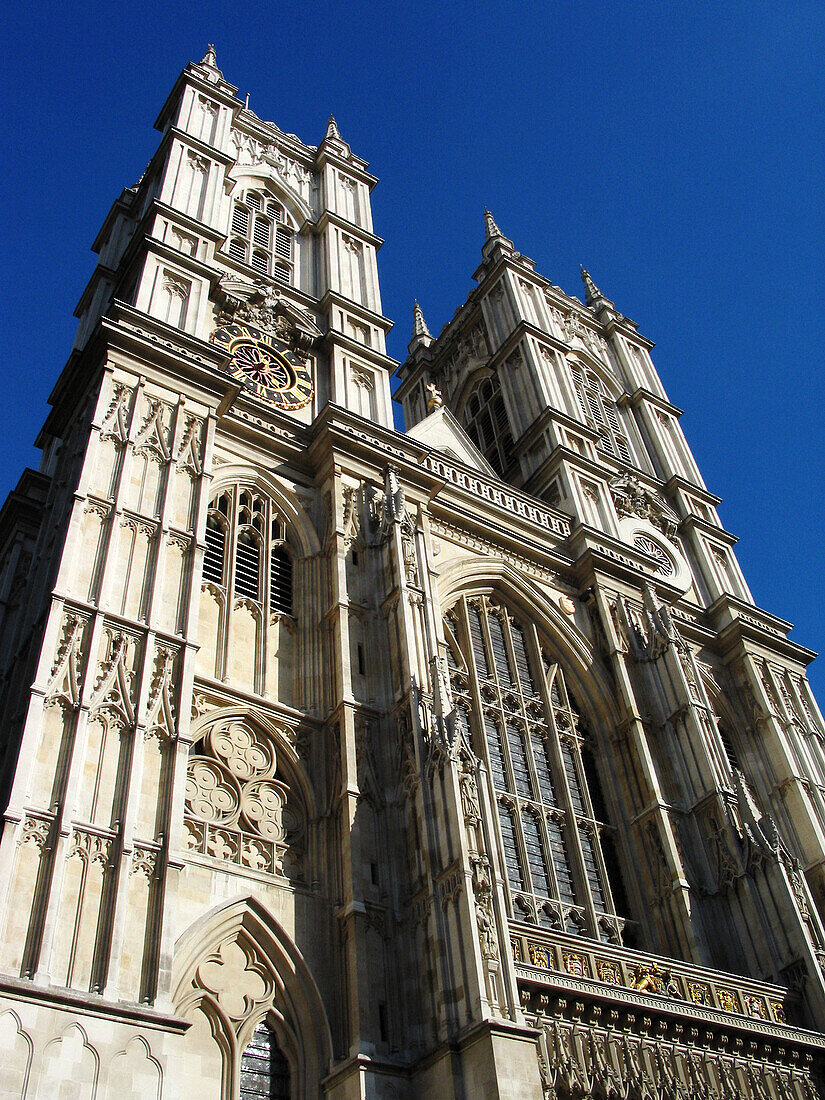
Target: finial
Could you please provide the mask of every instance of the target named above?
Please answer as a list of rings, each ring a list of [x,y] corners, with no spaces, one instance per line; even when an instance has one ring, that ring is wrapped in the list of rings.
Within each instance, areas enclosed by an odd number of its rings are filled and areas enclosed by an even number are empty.
[[[420,305],[416,299],[414,302],[414,318],[413,337],[419,336],[432,337],[425,320]]]
[[[336,120],[332,114],[330,114],[327,125],[327,131],[326,129],[325,139],[332,139],[332,138],[341,140],[341,136],[337,126]]]
[[[588,271],[581,265],[581,275],[585,288],[585,304],[589,306],[599,300],[605,300],[605,297],[594,283]]]
[[[213,68],[217,68],[216,55],[214,44],[209,43],[206,52],[200,64]]]
[[[484,213],[485,223],[485,240],[491,239],[494,237],[503,237],[503,234],[497,225],[489,209],[485,209]]]
[[[430,413],[443,406],[443,399],[442,394],[438,387],[432,381],[424,387],[427,394],[427,408]]]

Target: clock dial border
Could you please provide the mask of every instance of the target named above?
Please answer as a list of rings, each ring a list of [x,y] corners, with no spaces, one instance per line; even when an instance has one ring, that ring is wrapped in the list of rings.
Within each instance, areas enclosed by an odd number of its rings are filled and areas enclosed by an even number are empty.
[[[216,329],[211,336],[212,342],[223,349],[230,358],[230,371],[235,378],[242,382],[255,394],[275,407],[287,411],[293,411],[308,405],[314,396],[314,385],[308,361],[295,354],[285,343],[272,337],[268,332],[245,322],[231,322]],[[291,383],[281,389],[253,379],[234,359],[234,352],[240,346],[251,345],[259,345],[270,354],[274,353],[283,359]]]

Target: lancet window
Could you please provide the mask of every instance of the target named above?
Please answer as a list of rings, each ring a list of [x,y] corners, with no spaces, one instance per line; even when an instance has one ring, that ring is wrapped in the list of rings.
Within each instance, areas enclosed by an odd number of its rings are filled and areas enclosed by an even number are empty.
[[[294,251],[294,232],[290,225],[283,205],[268,191],[248,190],[233,201],[229,240],[226,249],[232,258],[253,268],[262,274],[267,275],[286,283],[292,282]]]
[[[256,1029],[241,1058],[240,1083],[240,1100],[290,1100],[290,1074],[288,1062],[278,1045],[276,1036],[266,1023],[262,1022]]]
[[[513,458],[513,441],[506,409],[497,376],[493,374],[479,382],[468,399],[463,412],[464,427],[475,444],[495,470],[502,475]]]
[[[456,710],[467,713],[478,751],[485,758],[498,819],[502,861],[509,888],[512,918],[618,942],[624,921],[617,915],[608,872],[616,881],[615,854],[610,827],[605,824],[601,794],[586,744],[586,722],[569,688],[561,666],[549,656],[532,624],[516,619],[507,608],[487,596],[462,598],[447,616],[450,678]],[[601,835],[607,842],[607,864]],[[617,898],[624,898],[618,883]]]
[[[628,464],[632,464],[632,456],[618,408],[608,395],[600,378],[595,372],[571,365],[570,369],[579,405],[585,421],[598,432],[597,449]]]

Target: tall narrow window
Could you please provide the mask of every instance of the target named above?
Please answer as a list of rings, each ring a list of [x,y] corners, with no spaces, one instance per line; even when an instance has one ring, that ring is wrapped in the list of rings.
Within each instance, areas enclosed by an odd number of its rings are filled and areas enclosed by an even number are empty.
[[[579,405],[585,421],[598,432],[599,438],[596,445],[603,452],[617,458],[628,464],[632,464],[632,455],[617,407],[607,394],[599,376],[595,372],[571,365],[571,374]]]
[[[498,805],[501,853],[508,875],[512,918],[617,939],[621,926],[605,876],[599,835],[604,826],[593,817],[593,805],[603,814],[603,800],[598,788],[588,797],[587,772],[582,756],[585,722],[569,690],[561,667],[541,653],[536,633],[488,595],[462,599],[448,614],[451,640],[465,638],[464,665],[454,659],[450,668],[455,706],[469,708],[471,730],[479,751],[486,754],[488,772]],[[474,708],[473,699],[481,702],[482,714]]]
[[[513,459],[513,441],[507,413],[497,375],[482,379],[469,398],[463,412],[463,423],[470,437],[497,473],[502,475]]]
[[[516,890],[524,890],[524,879],[512,811],[510,808],[500,803],[499,808],[499,814],[504,858],[509,882],[511,887]]]
[[[290,1072],[288,1063],[277,1042],[276,1036],[264,1021],[256,1028],[250,1041],[242,1055],[240,1073],[240,1100],[290,1100]]]

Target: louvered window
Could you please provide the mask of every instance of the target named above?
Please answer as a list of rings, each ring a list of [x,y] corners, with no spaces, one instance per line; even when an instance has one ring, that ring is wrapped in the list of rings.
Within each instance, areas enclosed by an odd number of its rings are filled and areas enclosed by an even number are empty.
[[[575,366],[571,366],[570,370],[579,406],[585,421],[598,432],[597,448],[603,452],[619,459],[624,463],[631,464],[633,460],[628,441],[622,425],[620,414],[615,404],[608,396],[598,375],[592,371],[585,371]]]
[[[250,488],[223,491],[209,508],[205,534],[206,548],[203,565],[203,579],[223,586],[231,576],[234,595],[267,604],[270,612],[292,615],[293,611],[293,564],[285,539],[285,527],[271,500]],[[233,529],[235,533],[233,541],[227,537]]]
[[[490,771],[495,789],[509,790],[506,776],[506,765],[502,743],[500,726],[490,717],[486,715],[484,724],[489,756]]]
[[[269,248],[270,242],[271,227],[268,219],[260,215],[255,218],[253,237],[254,242],[264,248]]]
[[[242,206],[237,204],[233,207],[232,222],[232,232],[237,233],[243,236],[247,235],[249,231],[249,211]]]
[[[205,534],[206,548],[203,566],[203,573],[204,579],[219,585],[223,585],[223,577],[226,535],[224,524],[219,516],[212,514],[208,517]]]
[[[533,892],[542,897],[549,897],[551,894],[544,851],[538,822],[533,811],[528,809],[522,812],[522,821],[528,864],[532,881]]]
[[[464,426],[470,437],[498,474],[502,475],[513,460],[513,441],[507,413],[497,374],[481,380],[469,398],[462,416]]]
[[[292,282],[293,266],[293,230],[286,224],[284,208],[265,193],[247,191],[233,203],[231,219],[231,239],[226,247],[229,255],[235,261],[249,265],[260,274],[270,275],[280,282],[288,283]]]
[[[276,233],[275,251],[278,256],[288,260],[292,258],[292,254],[293,234],[289,229],[278,226]]]
[[[247,530],[239,533],[236,551],[235,578],[235,591],[237,595],[258,601],[259,595],[260,547],[256,535]]]
[[[722,723],[718,723],[718,729],[723,748],[729,764],[732,769],[741,770],[740,762],[730,736],[729,732]]]
[[[266,1023],[262,1022],[254,1031],[252,1038],[242,1054],[240,1070],[240,1100],[290,1100],[290,1072],[288,1062],[279,1047],[275,1036]]]
[[[534,794],[531,781],[523,733],[511,724],[507,724],[507,738],[517,793],[527,798],[533,798]]]
[[[591,817],[593,805],[603,814],[604,802],[597,788],[592,801],[586,794],[589,773],[582,761],[583,719],[565,681],[563,670],[531,643],[532,634],[491,597],[483,595],[461,600],[448,614],[451,639],[469,639],[463,662],[453,661],[452,687],[457,709],[469,708],[471,733],[483,741],[492,796],[505,792],[512,805],[499,805],[502,853],[513,892],[509,899],[514,920],[542,923],[542,915],[553,926],[613,939],[619,934],[612,899],[605,883],[599,836],[602,826]],[[480,692],[484,713],[472,713]],[[497,673],[491,680],[491,661]],[[522,895],[532,893],[532,902]]]
[[[511,888],[518,890],[524,890],[524,879],[512,813],[509,807],[499,804],[499,815],[504,859],[508,878]]]
[[[270,560],[270,605],[271,611],[291,615],[293,608],[292,585],[292,560],[288,552],[282,546],[276,546],[271,549]]]

